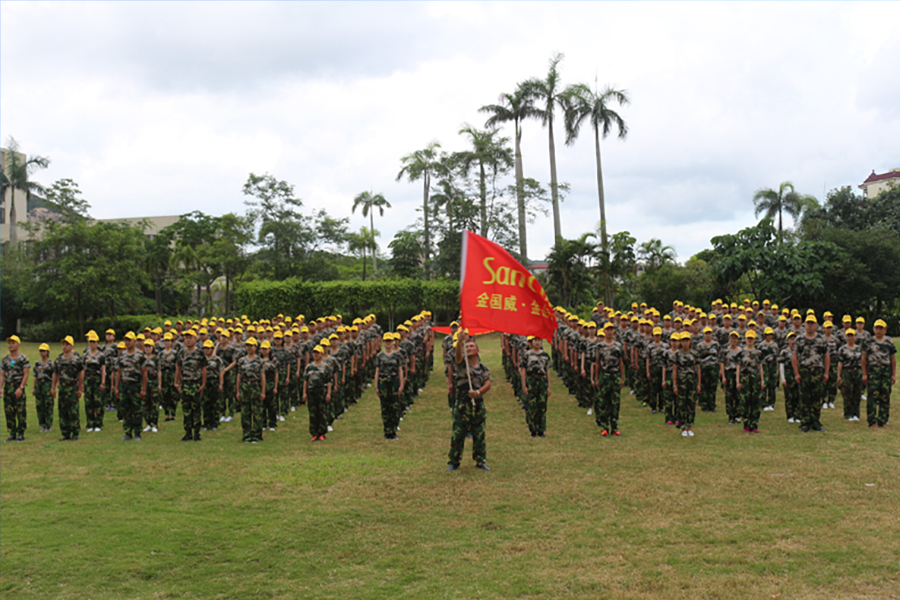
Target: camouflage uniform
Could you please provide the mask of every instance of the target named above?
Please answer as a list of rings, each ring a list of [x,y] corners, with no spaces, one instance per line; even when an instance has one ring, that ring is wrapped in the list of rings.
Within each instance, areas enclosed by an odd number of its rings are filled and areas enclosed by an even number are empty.
[[[454,360],[454,351],[452,335],[447,335],[442,342],[444,370],[445,377],[447,377],[451,371]],[[448,407],[452,410],[455,399],[455,394],[453,390],[449,390],[448,393]]]
[[[596,365],[599,370],[598,375],[599,388],[594,405],[595,420],[598,426],[612,434],[618,430],[618,419],[620,410],[621,388],[621,366],[624,359],[624,352],[619,342],[607,343],[597,343],[596,352]]]
[[[817,335],[809,339],[804,333],[798,337],[794,345],[794,353],[797,357],[799,372],[801,377],[800,388],[800,406],[799,415],[802,427],[816,428],[821,427],[820,418],[825,387],[824,376],[825,359],[829,351],[829,346],[822,336]]]
[[[716,412],[716,392],[718,388],[720,344],[714,339],[708,344],[704,341],[698,342],[696,346],[692,346],[701,368],[701,390],[699,398],[699,404],[703,412]]]
[[[120,378],[119,389],[119,398],[118,409],[121,414],[123,422],[123,428],[126,435],[139,436],[141,432],[142,422],[140,396],[143,383],[143,375],[146,357],[142,352],[136,351],[129,355],[127,351],[117,358],[117,364]]]
[[[39,425],[47,429],[52,428],[54,413],[54,399],[51,393],[54,364],[51,359],[46,362],[38,361],[33,365],[33,374],[35,382],[35,401]]]
[[[863,391],[861,364],[862,349],[857,345],[852,348],[844,344],[838,351],[833,360],[841,364],[841,389],[843,400],[844,419],[859,417],[862,391]]]
[[[694,351],[679,351],[674,352],[674,363],[678,368],[677,378],[678,392],[675,396],[677,404],[675,414],[676,423],[680,424],[682,428],[694,425],[697,399],[697,369],[698,359]]]
[[[157,427],[159,418],[159,383],[158,360],[156,354],[146,357],[145,364],[147,371],[147,377],[148,381],[146,394],[143,401],[143,416],[146,426]]]
[[[403,354],[396,350],[391,353],[380,352],[375,358],[375,366],[379,374],[377,383],[380,400],[384,435],[389,438],[394,436],[399,422],[400,414],[399,397],[400,373],[403,363]]]
[[[114,375],[117,371],[117,366],[118,350],[115,343],[112,344],[105,344],[101,349],[105,357],[105,362],[107,374],[107,389],[103,396],[104,402],[108,410],[117,406],[118,401],[115,395]]]
[[[774,342],[767,342],[763,341],[756,344],[756,348],[760,351],[761,359],[763,367],[765,390],[762,398],[762,406],[767,407],[774,407],[776,402],[776,392],[780,381],[778,371],[778,345]]]
[[[204,427],[212,430],[218,428],[218,424],[224,408],[223,398],[224,393],[219,391],[219,376],[225,365],[224,360],[218,354],[207,358],[207,382],[204,392],[202,411]]]
[[[310,424],[310,435],[314,437],[323,436],[327,433],[327,414],[326,397],[331,377],[331,373],[327,364],[323,360],[320,365],[316,365],[314,361],[310,360],[305,369],[304,376],[306,383],[308,408]]]
[[[233,403],[228,413],[229,416],[234,416],[235,413],[242,414],[243,406],[243,401],[237,402],[237,395],[238,391],[237,386],[236,379],[239,372],[237,365],[241,358],[247,356],[246,347],[243,343],[236,343],[231,346],[232,350],[231,360],[236,366],[229,372],[234,390],[232,398]]]
[[[25,369],[30,368],[29,360],[24,354],[20,353],[14,360],[8,355],[2,359],[2,368],[4,375],[4,387],[3,391],[4,407],[8,430],[11,436],[23,436],[26,429],[26,391],[23,386],[21,397],[17,399],[14,394],[23,381]]]
[[[479,360],[477,366],[468,366],[468,372],[471,376],[471,389],[469,385],[469,377],[466,364],[462,362],[454,362],[454,371],[456,380],[457,400],[453,410],[453,426],[449,456],[449,464],[458,466],[461,460],[467,434],[471,433],[473,437],[473,458],[476,463],[484,463],[486,459],[485,423],[486,419],[486,411],[483,398],[471,399],[468,391],[479,389],[487,382],[492,380],[488,367]],[[464,356],[463,361],[468,362]]]
[[[236,410],[236,392],[235,388],[236,374],[236,370],[232,369],[228,371],[223,379],[223,389],[221,393],[218,393],[218,381],[215,387],[218,394],[218,407],[217,411],[220,416],[233,416],[236,411],[239,411],[239,406]],[[234,361],[235,347],[230,343],[226,342],[217,344],[215,354],[220,360],[220,366],[223,371],[226,368]]]
[[[760,379],[760,367],[763,357],[762,351],[756,347],[752,348],[747,347],[742,350],[739,357],[741,370],[740,384],[742,389],[740,393],[741,399],[740,414],[743,418],[745,428],[752,430],[758,429],[761,410],[762,383]]]
[[[203,371],[207,364],[207,358],[202,349],[195,345],[191,351],[186,348],[180,352],[176,360],[176,365],[181,368],[181,396],[183,412],[183,427],[187,435],[193,435],[194,439],[199,438],[202,421],[201,403],[202,399],[200,390],[203,378]]]
[[[103,394],[101,392],[102,370],[106,363],[106,357],[99,349],[96,354],[92,355],[89,350],[82,355],[85,373],[84,380],[84,401],[87,429],[102,428],[105,410]]]
[[[548,380],[548,371],[551,358],[544,350],[536,351],[529,349],[520,356],[518,368],[525,370],[526,385],[528,390],[525,404],[526,422],[532,435],[543,435],[546,430],[546,423]]]
[[[874,336],[869,340],[864,348],[868,381],[867,400],[867,420],[869,425],[885,426],[888,422],[890,410],[891,380],[891,358],[896,352],[896,348],[889,336],[885,335],[883,341],[879,342]]]
[[[799,391],[799,387],[795,379],[791,359],[793,355],[793,351],[787,344],[779,351],[778,361],[779,365],[784,367],[785,375],[785,382],[784,393],[786,417],[789,419],[799,419],[799,404],[800,400]]]
[[[240,385],[241,405],[242,442],[262,441],[262,431],[264,422],[262,404],[260,396],[263,391],[261,387],[261,381],[263,366],[263,360],[257,355],[252,358],[245,356],[239,357],[236,367],[241,379]]]
[[[177,351],[173,349],[171,352],[163,351],[156,356],[157,367],[162,375],[160,402],[162,404],[165,416],[167,420],[174,419],[177,410],[178,396],[177,391],[174,386],[177,355]]]
[[[648,403],[651,409],[654,413],[664,410],[663,381],[662,373],[664,365],[666,367],[666,356],[667,346],[662,343],[656,344],[655,342],[648,345],[649,353],[649,370],[650,374],[649,385]]]
[[[295,362],[294,357],[289,349],[282,347],[272,347],[272,358],[277,362],[278,378],[279,383],[277,396],[275,399],[275,404],[277,413],[282,416],[286,415],[290,412],[291,404],[291,391],[292,389],[289,377],[292,378]]]
[[[278,374],[278,363],[276,359],[270,355],[269,359],[262,359],[262,370],[266,378],[265,398],[263,402],[263,416],[262,423],[264,427],[273,428],[277,428],[278,403],[274,392],[277,372]]]
[[[305,346],[304,342],[300,341],[291,345],[288,349],[291,355],[290,373],[291,377],[289,390],[288,394],[291,407],[294,408],[302,404],[302,379],[297,374],[299,363],[301,369],[304,368],[302,363]]]
[[[824,391],[823,402],[833,404],[836,399],[837,393],[837,360],[832,360],[830,364],[829,377],[828,381],[824,385]],[[828,336],[822,335],[828,345],[829,353],[834,358],[839,347],[839,340],[834,335]]]
[[[84,369],[84,363],[81,356],[74,352],[68,359],[61,355],[54,360],[54,371],[58,378],[58,407],[60,430],[64,438],[77,438],[80,431],[80,426],[78,394],[78,387],[79,377]]]
[[[675,411],[675,398],[673,388],[673,371],[672,367],[675,360],[675,351],[670,348],[668,344],[664,344],[665,348],[663,352],[663,356],[665,361],[665,375],[664,382],[665,386],[662,390],[663,406],[660,411],[664,413],[667,424],[677,422]]]
[[[737,389],[737,365],[740,358],[742,349],[739,345],[736,349],[732,350],[728,347],[723,348],[720,358],[720,362],[724,364],[725,386],[725,397],[726,413],[730,422],[736,422],[740,420],[741,416],[740,403],[741,405],[740,395]]]

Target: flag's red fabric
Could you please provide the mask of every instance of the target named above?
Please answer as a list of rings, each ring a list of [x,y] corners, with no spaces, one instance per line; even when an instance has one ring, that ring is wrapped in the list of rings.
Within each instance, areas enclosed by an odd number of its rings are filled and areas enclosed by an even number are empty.
[[[475,327],[473,328],[469,328],[468,332],[470,336],[480,336],[495,332],[493,331],[495,330]],[[442,326],[432,326],[431,328],[434,332],[443,334],[448,335],[452,333],[449,326],[444,327]]]
[[[462,327],[471,329],[482,328],[523,335],[532,335],[549,341],[557,327],[555,315],[544,291],[533,275],[500,246],[467,230],[463,235],[463,244],[460,301]]]

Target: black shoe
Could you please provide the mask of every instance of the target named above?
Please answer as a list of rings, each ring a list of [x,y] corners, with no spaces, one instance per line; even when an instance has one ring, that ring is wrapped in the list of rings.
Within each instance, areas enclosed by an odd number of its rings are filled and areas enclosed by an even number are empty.
[[[469,432],[466,436],[466,438],[471,439],[473,439],[473,435],[470,433]]]
[[[186,433],[181,439],[181,441],[185,442],[189,441],[193,441],[193,437],[192,434],[188,433]]]
[[[812,430],[820,432],[826,432],[826,430],[819,424],[812,426]]]
[[[459,469],[459,465],[457,464],[450,463],[448,466],[447,471],[454,471]]]
[[[810,428],[807,426],[803,426],[800,428],[801,432],[806,433],[810,431]]]
[[[8,442],[13,442],[17,441],[17,439],[15,435],[11,435],[5,440]]]
[[[530,434],[532,438],[533,438],[537,437],[537,433],[535,432],[533,432]]]
[[[491,470],[486,464],[482,463],[478,463],[475,468],[487,471],[489,471]]]
[[[129,434],[127,434],[121,438],[121,441],[132,441],[133,437]],[[65,438],[63,439],[67,439],[69,438]]]
[[[18,435],[16,439],[17,442],[21,442],[24,441],[24,436],[22,435]]]
[[[135,435],[133,439],[135,441],[142,441],[142,439],[140,435]],[[73,438],[73,440],[77,439],[78,438]]]
[[[68,436],[64,436],[58,441],[62,442],[66,441],[70,441],[70,437]]]
[[[193,441],[197,442],[201,441],[201,436],[199,432],[196,432],[193,437]]]
[[[545,437],[545,433],[544,432],[540,432],[539,434],[538,432],[538,437],[544,438]]]
[[[72,441],[78,441],[78,439],[79,439],[77,435],[70,437],[71,442]]]

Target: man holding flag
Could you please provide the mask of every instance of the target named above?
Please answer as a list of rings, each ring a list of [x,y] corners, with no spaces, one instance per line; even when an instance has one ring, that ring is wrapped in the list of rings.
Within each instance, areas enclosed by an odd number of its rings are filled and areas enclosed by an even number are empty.
[[[456,386],[456,405],[453,410],[454,422],[448,471],[456,470],[459,466],[466,434],[471,432],[473,436],[473,453],[477,468],[489,470],[484,463],[486,455],[483,394],[490,390],[491,381],[488,369],[480,361],[477,344],[469,336],[469,331],[478,329],[499,331],[550,340],[558,326],[554,312],[545,293],[535,277],[500,246],[467,230],[463,236],[460,300],[461,322],[455,350],[454,379]]]

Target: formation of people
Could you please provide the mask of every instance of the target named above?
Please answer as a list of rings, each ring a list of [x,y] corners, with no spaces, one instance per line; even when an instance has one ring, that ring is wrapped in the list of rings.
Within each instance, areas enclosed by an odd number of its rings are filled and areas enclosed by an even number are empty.
[[[707,312],[675,300],[672,311],[666,314],[644,304],[633,303],[630,312],[616,311],[599,301],[589,321],[556,307],[558,327],[552,340],[552,367],[580,407],[595,417],[602,436],[619,436],[620,389],[628,387],[640,404],[681,430],[681,436],[692,437],[697,405],[702,412],[717,412],[716,393],[720,385],[724,392],[726,416],[729,424],[742,424],[746,433],[758,433],[761,413],[775,410],[777,388],[782,388],[788,422],[797,424],[802,432],[822,431],[821,410],[834,409],[838,389],[842,394],[844,419],[859,422],[862,399],[866,399],[866,421],[869,427],[886,427],[889,419],[891,387],[896,383],[896,348],[888,334],[885,320],[875,320],[871,333],[865,329],[865,318],[844,315],[837,327],[832,312],[824,312],[821,323],[813,310],[781,309],[768,301],[725,304],[718,299]],[[544,392],[545,366],[533,353],[541,346],[521,336],[505,336],[504,359],[507,377],[524,407],[532,434],[541,432],[549,385]]]
[[[24,441],[27,427],[26,392],[30,382],[41,433],[52,431],[56,404],[62,441],[77,441],[81,432],[80,415],[82,397],[87,432],[103,431],[107,413],[113,412],[124,430],[123,441],[142,441],[142,434],[159,432],[161,412],[164,422],[175,421],[179,403],[183,414],[184,441],[201,441],[201,431],[212,431],[240,416],[243,442],[261,442],[265,431],[274,432],[298,406],[308,406],[311,441],[322,442],[374,381],[381,406],[385,439],[396,439],[399,423],[427,382],[433,363],[433,337],[430,311],[424,311],[399,325],[396,332],[384,332],[372,313],[345,325],[341,314],[313,319],[280,315],[270,320],[219,318],[166,322],[159,328],[146,327],[142,333],[128,332],[118,340],[115,329],[106,330],[103,345],[96,331],[86,333],[87,347],[79,354],[72,336],[63,337],[59,354],[53,360],[49,343],[39,345],[40,358],[33,363],[20,350],[21,340],[15,335],[7,339],[9,353],[3,358],[0,379],[10,441]]]

